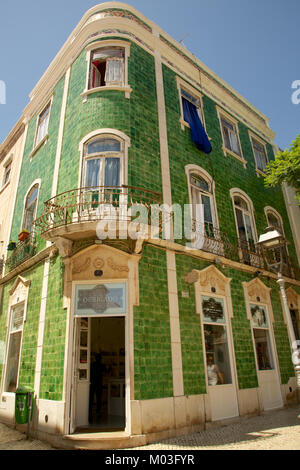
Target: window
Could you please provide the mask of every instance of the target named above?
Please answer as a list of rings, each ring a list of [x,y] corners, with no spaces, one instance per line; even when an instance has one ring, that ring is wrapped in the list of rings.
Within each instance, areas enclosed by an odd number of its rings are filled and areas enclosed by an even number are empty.
[[[4,171],[4,175],[2,185],[2,187],[6,185],[10,180],[11,171],[12,167],[12,163],[11,161],[5,166]]]
[[[125,53],[123,48],[117,47],[106,47],[104,48],[100,48],[91,52],[90,69],[90,74],[89,89],[92,89],[105,86],[112,86],[116,85],[121,86],[125,85],[124,75],[124,63]]]
[[[243,195],[239,193],[234,193],[232,194],[236,224],[239,246],[241,250],[241,257],[243,262],[247,264],[252,264],[250,252],[256,253],[255,239],[254,228],[254,220],[252,207],[249,200]]]
[[[35,146],[36,146],[47,136],[50,112],[50,103],[49,103],[40,114],[38,120],[37,131],[36,135]]]
[[[187,165],[186,170],[188,180],[191,206],[192,230],[194,234],[194,241],[193,246],[198,249],[202,249],[206,251],[213,252],[217,254],[222,254],[222,244],[217,227],[216,208],[214,194],[214,186],[211,177],[203,170],[193,165]]]
[[[213,234],[213,228],[214,228],[212,196],[211,184],[198,173],[190,173],[190,184],[192,200],[192,217],[195,224],[197,216],[197,205],[203,205],[203,219],[205,227],[205,231],[207,235]]]
[[[225,384],[231,384],[232,382],[231,368],[228,344],[228,338],[224,303],[223,299],[206,296],[202,296],[202,318],[204,334],[207,374],[209,386],[217,386]]]
[[[226,149],[231,151],[240,156],[241,156],[241,151],[239,142],[237,126],[232,122],[223,117],[221,117],[221,125],[224,145]]]
[[[26,198],[25,203],[24,213],[23,220],[22,228],[26,229],[29,233],[31,233],[33,229],[33,222],[35,218],[37,203],[38,193],[39,189],[39,185],[35,184],[30,190]]]
[[[250,137],[253,151],[256,163],[256,167],[258,171],[264,172],[268,163],[268,159],[266,151],[265,144],[261,141],[255,138],[250,134]]]
[[[268,321],[268,317],[266,307],[261,305],[255,304],[250,304],[251,322],[253,330],[253,334],[256,352],[256,358],[257,362],[258,370],[270,370],[274,369],[274,363],[272,354],[272,350],[270,342],[270,337]]]
[[[277,229],[284,235],[283,227],[282,226],[282,222],[280,217],[273,209],[267,208],[265,209],[267,221],[268,222],[268,226],[271,226]]]
[[[82,181],[82,185],[84,188],[86,203],[88,199],[94,203],[93,208],[96,208],[98,202],[112,202],[117,198],[120,191],[120,187],[124,184],[124,143],[115,137],[107,135],[99,137],[88,142],[85,146],[85,155],[83,164]]]
[[[11,319],[8,350],[6,364],[6,369],[4,389],[5,392],[15,392],[18,384],[20,357],[22,336],[24,319],[24,302],[20,304],[12,307],[11,312]]]
[[[209,154],[212,150],[210,142],[205,130],[204,113],[203,114],[202,96],[191,90],[186,87],[182,80],[177,77],[177,84],[180,96],[181,119],[180,120],[183,130],[185,125],[190,128],[192,142],[193,141],[197,148],[207,154]]]
[[[182,103],[182,116],[185,123],[189,125],[188,122],[188,118],[186,115],[186,109],[184,106],[185,101],[188,101],[195,109],[204,127],[204,117],[201,99],[198,97],[192,94],[188,91],[182,87],[181,86],[180,91]]]

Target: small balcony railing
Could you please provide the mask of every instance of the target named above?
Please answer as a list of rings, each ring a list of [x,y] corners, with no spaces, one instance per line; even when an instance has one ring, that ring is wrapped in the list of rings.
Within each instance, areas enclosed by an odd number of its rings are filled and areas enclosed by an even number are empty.
[[[35,237],[33,233],[31,233],[26,240],[18,242],[15,247],[10,253],[6,261],[6,266],[10,271],[30,258],[35,255],[36,251]]]
[[[204,222],[206,223],[200,223],[193,219],[192,222],[192,229],[194,233],[194,238],[193,243],[195,248],[201,249],[201,250],[231,259],[235,259],[237,256],[237,252],[235,247],[230,243],[226,233],[215,227],[214,227],[212,223]]]
[[[77,223],[88,222],[95,222],[104,218],[127,217],[128,211],[133,205],[139,204],[145,206],[149,211],[149,219],[151,216],[150,206],[154,204],[162,204],[161,195],[156,192],[141,188],[122,185],[121,187],[106,187],[108,186],[78,188],[65,192],[54,197],[44,203],[44,212],[34,223],[36,228],[40,230],[41,234],[48,232],[49,230]]]

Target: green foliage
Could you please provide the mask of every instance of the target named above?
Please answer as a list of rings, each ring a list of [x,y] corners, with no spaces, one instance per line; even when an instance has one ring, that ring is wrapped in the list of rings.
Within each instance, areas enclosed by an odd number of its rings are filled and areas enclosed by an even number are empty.
[[[274,161],[270,162],[267,167],[265,181],[265,185],[268,187],[274,187],[286,183],[291,186],[296,190],[296,198],[300,205],[300,133],[296,138],[291,144],[289,149],[284,151],[280,151],[276,156]]]

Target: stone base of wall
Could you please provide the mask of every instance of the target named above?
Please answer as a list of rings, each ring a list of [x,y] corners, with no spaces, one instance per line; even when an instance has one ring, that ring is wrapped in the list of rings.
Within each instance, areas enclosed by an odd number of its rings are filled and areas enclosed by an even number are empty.
[[[77,435],[64,436],[65,403],[48,400],[38,400],[31,428],[32,437],[46,441],[58,448],[104,449],[136,447],[161,440],[180,436],[225,424],[235,421],[242,417],[260,414],[261,410],[258,388],[238,390],[239,417],[218,421],[211,421],[211,415],[210,404],[208,395],[197,395],[135,401],[131,401],[131,436],[122,431],[113,433]],[[27,425],[15,425],[14,414],[14,394],[10,394],[5,397],[6,401],[1,403],[0,410],[0,422],[15,427],[22,432],[26,433]],[[289,382],[281,387],[286,406],[297,403],[296,378],[291,378]]]

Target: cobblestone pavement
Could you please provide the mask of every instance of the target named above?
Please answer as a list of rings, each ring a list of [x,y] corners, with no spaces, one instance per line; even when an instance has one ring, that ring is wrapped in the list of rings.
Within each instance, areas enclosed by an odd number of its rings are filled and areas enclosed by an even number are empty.
[[[248,418],[242,418],[237,422],[220,427],[214,427],[208,430],[162,441],[158,443],[134,449],[135,450],[237,450],[300,450],[300,418],[297,417],[300,413],[300,405],[264,414],[260,416]],[[54,450],[49,444],[36,440],[26,440],[26,435],[21,433],[0,423],[0,450]]]
[[[198,433],[194,433],[177,438],[172,438],[164,441],[139,448],[141,450],[228,450],[300,450],[300,418],[297,417],[300,413],[300,405],[284,409],[266,413],[256,417],[246,418],[242,418],[237,422],[226,426],[216,427]]]

